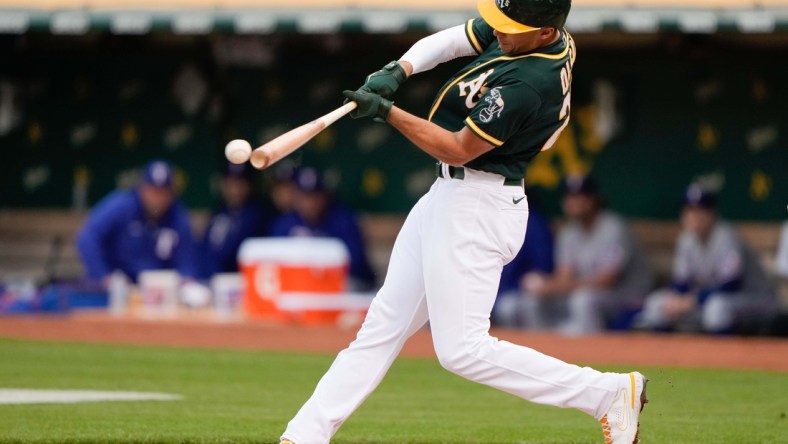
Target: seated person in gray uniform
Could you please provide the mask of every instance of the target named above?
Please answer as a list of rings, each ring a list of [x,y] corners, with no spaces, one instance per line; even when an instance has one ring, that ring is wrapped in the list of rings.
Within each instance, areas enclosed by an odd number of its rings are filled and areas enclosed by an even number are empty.
[[[521,297],[499,307],[499,313],[510,319],[519,317],[525,321],[523,327],[530,329],[554,330],[571,336],[601,332],[608,323],[641,307],[644,296],[651,290],[652,276],[650,267],[627,223],[622,217],[604,209],[594,181],[589,177],[572,176],[564,181],[563,209],[568,222],[558,231],[554,273],[549,275],[533,272],[525,276]]]
[[[779,285],[779,290],[777,294],[781,296],[783,301],[788,300],[788,220],[782,226],[780,238],[777,249],[777,252],[775,260],[775,270]]]
[[[679,236],[674,256],[671,288],[659,290],[648,297],[644,310],[636,321],[638,328],[667,330],[676,328],[684,331],[701,329],[708,332],[723,333],[730,332],[745,326],[749,328],[767,322],[776,308],[772,289],[758,259],[730,223],[718,218],[715,195],[693,184],[685,193],[681,219],[682,230]]]
[[[788,221],[783,224],[779,241],[777,253],[775,260],[775,269],[778,276],[783,279],[788,280]]]

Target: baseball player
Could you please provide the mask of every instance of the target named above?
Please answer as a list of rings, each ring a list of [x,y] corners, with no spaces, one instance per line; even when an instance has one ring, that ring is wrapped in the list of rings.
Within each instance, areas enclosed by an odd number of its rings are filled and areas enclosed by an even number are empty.
[[[554,272],[554,260],[553,255],[554,247],[553,236],[548,222],[531,201],[529,205],[529,214],[526,228],[527,236],[518,254],[502,269],[497,298],[492,311],[492,324],[507,327],[516,327],[522,324],[518,311],[511,308],[521,298],[524,282],[531,274],[546,275]]]
[[[775,261],[775,266],[778,276],[784,279],[788,279],[788,221],[783,223]]]
[[[639,309],[652,284],[651,270],[645,255],[626,221],[619,215],[604,208],[596,183],[590,176],[573,176],[566,177],[562,185],[564,191],[563,208],[567,221],[558,232],[556,254],[556,272],[548,275],[535,271],[525,275],[521,294],[503,304],[499,303],[497,315],[505,319],[525,321],[525,327],[532,329],[552,329],[568,335],[579,335],[597,333],[603,330],[608,323],[619,327]]]
[[[639,328],[666,329],[674,328],[695,330],[699,327],[708,332],[727,333],[741,327],[765,324],[776,310],[772,286],[760,264],[759,259],[730,224],[719,218],[716,212],[716,200],[714,195],[693,184],[685,193],[681,218],[682,231],[679,237],[673,261],[672,284],[669,289],[658,290],[648,297],[644,309],[636,323]]]
[[[142,271],[175,268],[183,277],[194,278],[197,273],[191,227],[187,210],[177,198],[174,182],[174,170],[168,162],[154,160],[145,166],[142,180],[133,190],[118,190],[103,198],[91,212],[77,237],[77,245],[89,278],[107,283],[110,275],[118,269],[134,282]]]
[[[296,187],[293,202],[294,210],[284,214],[275,220],[270,231],[270,236],[291,237],[329,237],[341,240],[349,252],[349,270],[348,289],[352,291],[368,291],[375,286],[375,277],[366,254],[365,243],[355,213],[332,196],[324,182],[323,175],[313,168],[306,167],[295,170],[292,180]]]
[[[453,373],[539,404],[576,408],[601,421],[605,443],[630,444],[638,441],[638,418],[645,399],[646,377],[636,372],[627,374],[605,373],[569,364],[527,348],[489,336],[490,316],[503,266],[515,256],[523,243],[528,215],[528,207],[522,181],[529,159],[552,145],[569,120],[572,67],[575,60],[575,44],[563,27],[570,8],[570,0],[479,0],[480,17],[420,40],[397,61],[372,74],[358,91],[345,91],[345,96],[359,105],[351,117],[368,117],[388,122],[418,147],[439,160],[436,171],[438,178],[409,214],[395,242],[385,282],[371,306],[355,341],[340,353],[311,396],[288,425],[280,442],[300,444],[327,444],[339,427],[377,386],[409,336],[430,322],[435,352],[442,366]],[[388,99],[406,78],[460,56],[476,56],[439,90],[426,120],[395,107]]]
[[[265,235],[272,220],[271,213],[255,196],[253,170],[249,164],[241,164],[227,163],[224,168],[220,185],[222,203],[212,212],[207,226],[198,245],[200,270],[200,278],[209,279],[217,273],[238,272],[237,253],[241,244],[245,239]]]

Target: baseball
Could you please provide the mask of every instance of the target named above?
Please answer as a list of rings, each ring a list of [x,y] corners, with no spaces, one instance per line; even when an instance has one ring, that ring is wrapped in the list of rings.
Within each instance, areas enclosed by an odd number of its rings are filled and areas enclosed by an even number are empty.
[[[249,160],[252,152],[252,147],[246,140],[240,139],[235,139],[228,143],[225,148],[225,157],[231,162],[235,164],[241,164]]]

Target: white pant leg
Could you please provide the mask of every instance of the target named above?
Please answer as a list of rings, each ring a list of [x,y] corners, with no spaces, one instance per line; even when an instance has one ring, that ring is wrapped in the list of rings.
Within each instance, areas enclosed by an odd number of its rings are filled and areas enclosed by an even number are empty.
[[[604,328],[604,317],[605,313],[604,304],[607,300],[609,301],[613,296],[611,292],[589,288],[580,288],[570,293],[568,301],[568,318],[562,326],[561,331],[566,334],[571,335],[584,335],[602,332]]]
[[[669,289],[661,289],[653,292],[646,298],[643,310],[638,315],[635,320],[635,326],[638,328],[652,329],[672,326],[673,320],[668,319],[665,313],[665,306],[673,291]]]
[[[714,293],[709,296],[701,309],[701,320],[703,329],[709,332],[724,332],[729,331],[737,327],[764,324],[774,312],[776,305],[768,295],[741,293]]]
[[[524,313],[525,323],[525,327],[530,330],[555,330],[559,325],[568,315],[568,307],[567,298],[563,295],[559,295],[548,297],[541,297],[526,291],[522,298],[522,305]]]
[[[494,301],[502,267],[516,254],[523,240],[527,218],[527,206],[512,206],[512,197],[523,193],[515,187],[485,188],[457,180],[440,180],[424,216],[423,243],[425,288],[435,350],[441,364],[448,370],[473,381],[485,384],[533,402],[555,406],[576,408],[599,419],[610,406],[618,388],[621,376],[571,365],[528,348],[501,341],[489,335],[489,317]]]
[[[701,310],[701,321],[704,330],[711,332],[719,332],[728,330],[732,328],[734,324],[734,315],[737,308],[737,296],[726,294],[711,294],[705,302]]]
[[[532,330],[549,330],[555,328],[567,315],[566,299],[562,297],[548,298],[539,297],[528,292],[513,291],[503,295],[499,295],[494,307],[494,319],[503,327],[517,327]]]
[[[410,213],[395,241],[385,282],[375,298],[355,341],[339,354],[330,368],[320,381],[313,394],[291,421],[282,437],[287,438],[298,444],[326,444],[341,425],[378,385],[408,338],[426,323],[427,319],[422,271],[422,255],[419,235],[422,207],[431,197],[429,192],[417,204]]]
[[[496,323],[500,326],[510,328],[521,327],[525,324],[521,293],[517,290],[513,290],[506,293],[500,294],[495,302],[493,315]]]

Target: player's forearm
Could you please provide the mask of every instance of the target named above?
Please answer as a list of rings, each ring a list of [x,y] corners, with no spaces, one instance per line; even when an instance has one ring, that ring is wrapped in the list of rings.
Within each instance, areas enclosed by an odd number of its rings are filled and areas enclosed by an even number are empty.
[[[602,272],[587,278],[578,280],[574,283],[576,288],[610,289],[614,287],[617,281],[618,274],[613,271],[605,271],[607,272]]]
[[[556,296],[565,294],[572,291],[577,288],[575,279],[570,278],[553,278],[545,281],[542,288],[541,293],[547,296]]]
[[[568,293],[582,288],[599,289],[605,290],[613,288],[617,280],[615,274],[607,273],[601,273],[591,277],[580,279],[573,277],[562,277],[554,279],[545,286],[545,293],[552,295],[556,295]]]
[[[541,293],[548,296],[552,296],[561,295],[572,291],[578,287],[576,285],[577,281],[574,276],[574,270],[570,267],[566,265],[559,265],[557,268],[555,273],[544,281],[541,289]]]
[[[415,116],[395,106],[391,110],[387,121],[418,147],[438,160],[450,165],[459,166],[473,159],[459,142],[457,134],[447,130],[433,123]]]

